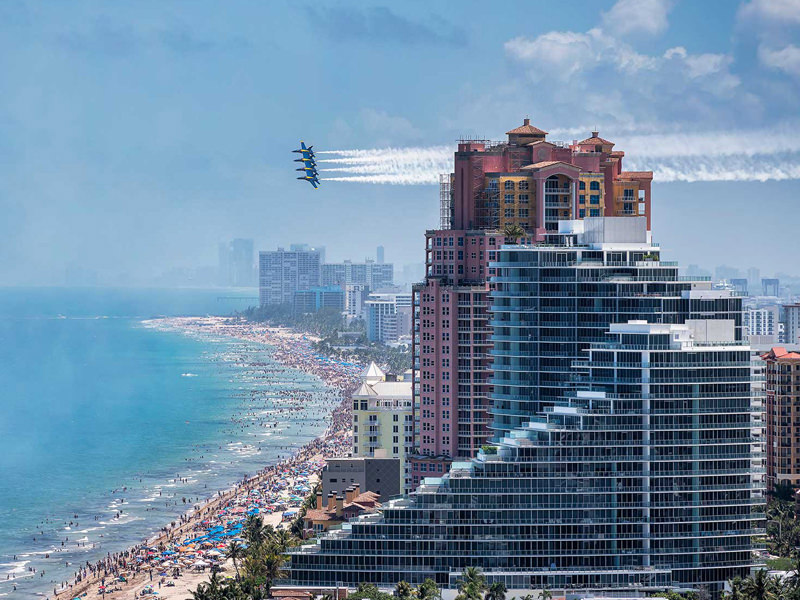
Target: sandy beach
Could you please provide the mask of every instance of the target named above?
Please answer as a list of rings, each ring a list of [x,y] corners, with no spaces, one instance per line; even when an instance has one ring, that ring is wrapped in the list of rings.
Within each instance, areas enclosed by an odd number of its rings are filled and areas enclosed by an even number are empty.
[[[166,318],[147,321],[148,326],[168,330],[226,336],[273,346],[275,359],[283,365],[316,375],[341,399],[332,413],[330,425],[324,433],[290,457],[196,506],[177,521],[165,525],[157,536],[123,552],[107,556],[104,560],[81,566],[74,580],[54,590],[53,598],[60,600],[84,597],[186,600],[199,583],[207,580],[212,568],[220,569],[222,577],[234,575],[233,564],[224,557],[230,541],[238,540],[242,525],[248,514],[260,514],[265,524],[288,528],[291,516],[312,489],[324,464],[324,457],[345,456],[351,449],[350,410],[349,394],[357,385],[363,366],[339,362],[316,354],[311,347],[314,337],[282,328],[275,328],[226,317],[204,317],[199,318]]]

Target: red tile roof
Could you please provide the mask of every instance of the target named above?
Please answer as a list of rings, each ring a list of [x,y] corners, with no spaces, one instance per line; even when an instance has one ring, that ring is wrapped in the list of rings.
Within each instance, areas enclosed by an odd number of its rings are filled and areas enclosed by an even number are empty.
[[[591,137],[579,142],[578,141],[578,145],[609,145],[614,146],[614,143],[599,137],[599,132],[593,131]]]
[[[800,352],[787,351],[785,347],[773,347],[770,351],[760,356],[764,360],[800,360]]]
[[[622,171],[619,175],[619,179],[640,179],[653,180],[653,171]]]
[[[559,164],[579,170],[578,166],[562,161],[542,161],[533,164],[527,165],[522,167],[521,170],[538,170]]]
[[[518,134],[525,135],[547,135],[547,132],[538,128],[534,126],[530,125],[530,120],[526,117],[522,126],[518,127],[506,132],[506,135]]]

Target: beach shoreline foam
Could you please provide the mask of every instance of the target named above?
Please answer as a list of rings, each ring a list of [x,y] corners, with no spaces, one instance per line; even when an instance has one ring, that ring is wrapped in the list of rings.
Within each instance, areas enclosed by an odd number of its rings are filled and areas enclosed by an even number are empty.
[[[146,597],[149,585],[156,594],[151,597],[167,600],[182,600],[209,576],[206,567],[192,567],[199,562],[217,566],[225,574],[231,574],[232,564],[224,559],[224,548],[237,531],[236,525],[249,513],[257,511],[268,525],[280,526],[285,512],[299,507],[304,497],[313,487],[324,464],[324,457],[346,456],[352,445],[349,394],[357,385],[362,366],[339,362],[317,354],[310,348],[315,337],[283,328],[270,327],[229,317],[173,317],[143,321],[143,326],[194,334],[211,334],[272,346],[275,360],[285,366],[315,375],[342,398],[331,414],[331,422],[323,434],[302,447],[291,456],[203,502],[163,528],[159,534],[140,544],[93,564],[83,565],[73,581],[54,591],[53,599],[100,596],[112,599],[131,596]],[[186,540],[202,538],[214,527],[224,530],[219,535],[206,537],[206,542],[190,544]]]

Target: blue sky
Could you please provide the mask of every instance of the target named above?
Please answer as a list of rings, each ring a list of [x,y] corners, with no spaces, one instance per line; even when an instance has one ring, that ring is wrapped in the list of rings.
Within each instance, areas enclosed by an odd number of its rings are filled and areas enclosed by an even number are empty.
[[[65,267],[76,263],[97,270],[103,279],[137,281],[173,267],[215,264],[217,241],[252,236],[260,249],[302,241],[327,245],[330,259],[364,258],[381,242],[389,259],[399,263],[421,262],[424,230],[437,225],[438,198],[436,186],[328,182],[318,191],[296,180],[289,152],[301,138],[321,149],[443,146],[466,134],[497,139],[527,116],[558,139],[582,138],[593,125],[627,152],[628,165],[645,168],[650,157],[667,174],[654,188],[654,235],[672,258],[703,265],[727,264],[795,273],[800,224],[796,190],[800,169],[800,0],[637,0],[569,2],[251,2],[0,2],[0,215],[0,280],[4,283],[61,283]],[[699,172],[695,165],[704,142],[711,154]],[[781,179],[748,182],[750,171]]]

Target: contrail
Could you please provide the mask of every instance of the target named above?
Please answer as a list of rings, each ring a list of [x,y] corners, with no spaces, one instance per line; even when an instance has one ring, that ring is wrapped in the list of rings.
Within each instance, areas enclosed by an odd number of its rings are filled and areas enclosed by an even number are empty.
[[[656,182],[747,181],[789,180],[800,179],[800,137],[792,133],[798,130],[797,124],[785,124],[771,128],[758,130],[718,131],[683,134],[679,133],[624,136],[616,139],[616,148],[625,150],[624,166],[625,170],[653,170]],[[322,173],[337,173],[332,177],[324,177],[328,181],[400,185],[421,185],[438,183],[440,173],[452,172],[454,146],[442,146],[321,151],[318,155],[328,155],[318,161],[329,164]]]

